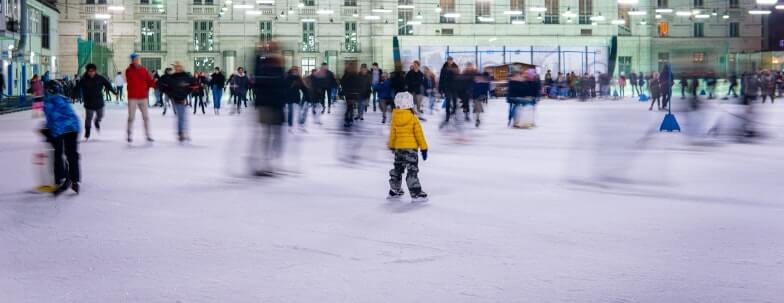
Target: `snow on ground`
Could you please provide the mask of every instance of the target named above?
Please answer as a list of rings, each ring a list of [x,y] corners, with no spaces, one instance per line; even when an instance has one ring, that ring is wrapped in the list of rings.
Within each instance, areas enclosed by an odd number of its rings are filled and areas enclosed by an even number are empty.
[[[242,178],[250,134],[249,111],[240,118],[228,115],[191,116],[193,144],[182,146],[174,142],[174,119],[153,108],[154,146],[137,143],[129,147],[124,141],[125,109],[114,106],[108,110],[102,132],[94,141],[79,145],[83,161],[83,194],[57,198],[27,193],[36,180],[30,158],[37,147],[29,112],[0,116],[0,151],[3,173],[0,189],[0,302],[780,302],[784,296],[784,201],[781,197],[784,109],[780,104],[760,106],[762,126],[770,136],[759,144],[693,144],[682,134],[653,133],[663,115],[638,102],[601,102],[547,101],[539,106],[536,130],[506,129],[506,104],[494,99],[479,130],[466,124],[463,141],[455,133],[438,131],[440,117],[432,116],[424,126],[430,145],[430,160],[421,164],[421,180],[432,201],[422,205],[385,201],[391,157],[384,147],[386,137],[378,113],[369,113],[364,121],[358,163],[348,165],[337,157],[351,144],[339,131],[336,112],[325,117],[323,126],[308,125],[308,133],[296,132],[287,138],[286,177],[274,179]],[[705,120],[708,126],[731,111],[729,104]],[[137,121],[136,142],[142,142],[141,123]]]

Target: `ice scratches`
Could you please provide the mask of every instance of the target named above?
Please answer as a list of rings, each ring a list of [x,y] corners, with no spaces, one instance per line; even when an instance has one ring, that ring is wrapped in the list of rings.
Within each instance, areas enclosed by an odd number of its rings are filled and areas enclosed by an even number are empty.
[[[475,294],[464,292],[460,292],[460,295],[463,296],[477,298],[484,298],[483,296]]]
[[[424,249],[431,250],[439,252],[443,252],[444,250],[440,248],[411,243],[392,241],[378,240],[365,237],[348,235],[343,235],[346,237],[358,240],[366,241],[395,246],[399,248],[407,248]]]
[[[445,256],[431,256],[427,257],[414,258],[404,259],[399,259],[388,262],[385,263],[387,264],[412,264],[427,263],[436,261],[441,259]]]
[[[342,255],[322,250],[304,247],[302,247],[295,245],[277,245],[274,247],[281,249],[285,249],[303,252],[321,255],[323,256],[327,256],[341,258],[343,259],[345,257]]]
[[[666,192],[663,190],[652,190],[631,184],[621,185],[597,182],[584,182],[572,180],[566,183],[566,190],[588,192],[599,194],[606,194],[620,196],[625,196],[642,198],[661,199],[672,201],[676,200],[684,202],[691,202],[717,204],[732,205],[745,205],[757,207],[781,209],[781,205],[764,202],[749,201],[723,197],[714,197],[690,194],[686,193]]]

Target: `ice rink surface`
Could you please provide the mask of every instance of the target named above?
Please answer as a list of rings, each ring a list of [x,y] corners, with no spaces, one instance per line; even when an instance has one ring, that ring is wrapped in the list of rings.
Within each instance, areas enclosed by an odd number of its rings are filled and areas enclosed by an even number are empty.
[[[140,120],[136,122],[136,141],[131,147],[123,141],[126,113],[122,106],[109,106],[100,136],[80,146],[83,176],[82,193],[58,198],[27,192],[37,183],[31,155],[40,147],[29,112],[0,116],[0,154],[3,170],[0,185],[0,302],[755,302],[784,301],[784,138],[784,108],[781,104],[759,106],[759,126],[768,136],[754,145],[692,139],[686,134],[655,132],[664,113],[647,111],[647,105],[629,100],[618,102],[545,101],[538,109],[537,129],[525,130],[506,128],[506,103],[493,100],[479,129],[463,124],[464,131],[438,131],[442,111],[427,117],[425,132],[430,144],[430,159],[420,164],[422,184],[431,201],[425,204],[385,201],[392,158],[385,148],[386,134],[378,113],[368,113],[359,133],[346,138],[337,123],[341,108],[324,117],[324,125],[307,124],[307,132],[286,133],[285,176],[268,180],[244,177],[253,126],[250,111],[238,116],[190,115],[192,143],[184,146],[175,142],[174,118],[152,108],[153,146],[143,144]],[[683,126],[696,133],[734,119],[732,105],[721,105],[707,115],[677,114]],[[349,150],[357,153],[356,162],[345,161]]]

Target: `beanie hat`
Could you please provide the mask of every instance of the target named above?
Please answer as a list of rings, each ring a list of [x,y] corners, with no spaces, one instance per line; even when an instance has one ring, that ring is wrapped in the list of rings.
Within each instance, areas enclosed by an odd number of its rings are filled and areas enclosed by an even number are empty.
[[[406,92],[400,92],[402,93],[398,93],[395,97],[395,101],[394,101],[397,108],[402,109],[410,109],[414,107],[413,97],[410,93]]]

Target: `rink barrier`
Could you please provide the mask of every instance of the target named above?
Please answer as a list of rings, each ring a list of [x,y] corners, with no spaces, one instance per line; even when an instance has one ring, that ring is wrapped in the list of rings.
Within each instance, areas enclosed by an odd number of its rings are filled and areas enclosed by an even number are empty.
[[[33,99],[32,96],[29,96],[20,100],[19,96],[14,96],[8,97],[4,96],[0,101],[0,114],[7,114],[21,111],[30,110],[32,107],[32,103]]]

